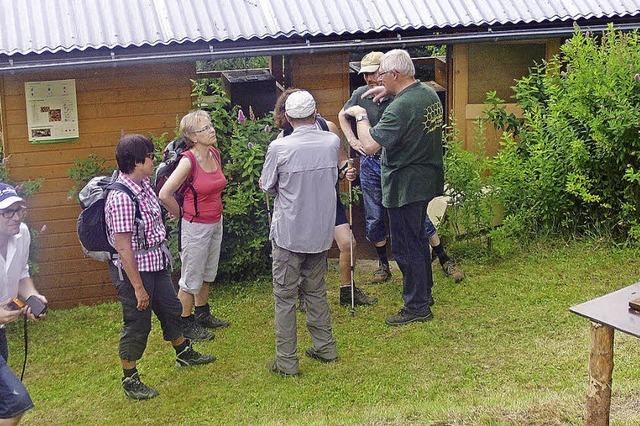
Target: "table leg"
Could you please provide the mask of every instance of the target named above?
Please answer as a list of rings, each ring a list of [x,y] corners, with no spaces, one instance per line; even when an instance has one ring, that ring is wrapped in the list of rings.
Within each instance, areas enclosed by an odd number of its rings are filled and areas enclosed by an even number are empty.
[[[604,426],[609,425],[609,421],[611,398],[611,391],[613,364],[613,352],[614,330],[612,327],[599,323],[591,322],[591,344],[589,362],[589,385],[587,395],[585,424],[589,426]]]

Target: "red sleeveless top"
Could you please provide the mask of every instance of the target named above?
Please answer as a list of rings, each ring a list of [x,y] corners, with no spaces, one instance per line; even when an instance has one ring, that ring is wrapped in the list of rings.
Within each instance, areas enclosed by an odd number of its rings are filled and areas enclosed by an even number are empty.
[[[222,202],[222,193],[228,183],[222,171],[221,159],[219,151],[215,148],[211,146],[211,151],[218,164],[217,170],[210,172],[206,172],[200,165],[192,152],[188,150],[183,153],[190,160],[192,168],[191,171],[192,184],[197,196],[197,216],[195,211],[194,194],[190,189],[186,189],[184,193],[183,212],[183,218],[191,222],[202,223],[216,223],[220,221],[223,209]]]

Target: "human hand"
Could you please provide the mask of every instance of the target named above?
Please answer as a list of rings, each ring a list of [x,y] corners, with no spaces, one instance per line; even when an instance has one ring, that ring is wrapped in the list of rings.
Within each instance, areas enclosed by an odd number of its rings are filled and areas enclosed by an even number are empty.
[[[17,310],[7,309],[6,305],[0,307],[0,324],[7,324],[12,322],[16,320],[25,313],[25,308],[15,309]]]
[[[142,287],[134,289],[137,302],[137,308],[139,311],[143,311],[147,309],[149,306],[149,298],[148,294],[145,289],[141,286]]]
[[[345,114],[352,117],[356,117],[358,115],[363,114],[367,114],[366,110],[362,107],[357,105],[350,107],[344,111]]]
[[[356,180],[357,176],[357,169],[354,167],[349,167],[346,172],[345,175],[346,179],[351,182]]]
[[[389,96],[390,95],[384,86],[378,86],[371,88],[362,94],[361,98],[365,98],[368,97],[373,96],[373,101],[379,103],[385,100],[385,98]]]

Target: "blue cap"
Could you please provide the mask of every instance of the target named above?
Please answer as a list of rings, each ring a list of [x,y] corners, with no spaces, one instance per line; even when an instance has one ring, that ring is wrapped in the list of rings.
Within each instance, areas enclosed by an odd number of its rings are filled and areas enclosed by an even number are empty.
[[[19,197],[14,187],[6,183],[0,182],[0,210],[6,209],[12,205],[19,202],[24,204],[24,198]]]

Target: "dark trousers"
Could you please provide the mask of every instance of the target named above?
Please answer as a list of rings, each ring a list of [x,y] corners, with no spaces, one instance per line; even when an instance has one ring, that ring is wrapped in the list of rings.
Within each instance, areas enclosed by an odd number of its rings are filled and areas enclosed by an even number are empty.
[[[433,283],[429,248],[427,239],[424,230],[424,224],[426,213],[427,201],[420,201],[397,208],[388,208],[389,222],[392,245],[392,253],[403,275],[403,292],[404,310],[417,315],[425,315],[429,310],[428,301],[430,297]]]
[[[124,280],[120,281],[117,268],[110,263],[109,270],[112,280],[117,290],[117,295],[122,305],[123,327],[119,344],[119,351],[120,359],[135,361],[141,358],[146,347],[148,336],[151,330],[151,312],[154,312],[160,323],[163,333],[164,340],[169,341],[179,338],[182,334],[182,324],[180,318],[182,307],[172,283],[170,274],[166,269],[155,272],[140,272],[144,287],[149,296],[150,307],[143,311],[138,310],[134,289],[123,270]]]
[[[4,328],[0,328],[0,419],[8,419],[17,417],[33,407],[33,403],[28,392],[24,386],[9,367],[6,362],[8,358],[8,346]]]
[[[6,333],[4,328],[0,328],[0,356],[5,359],[4,360],[8,362],[8,344],[6,336]]]

